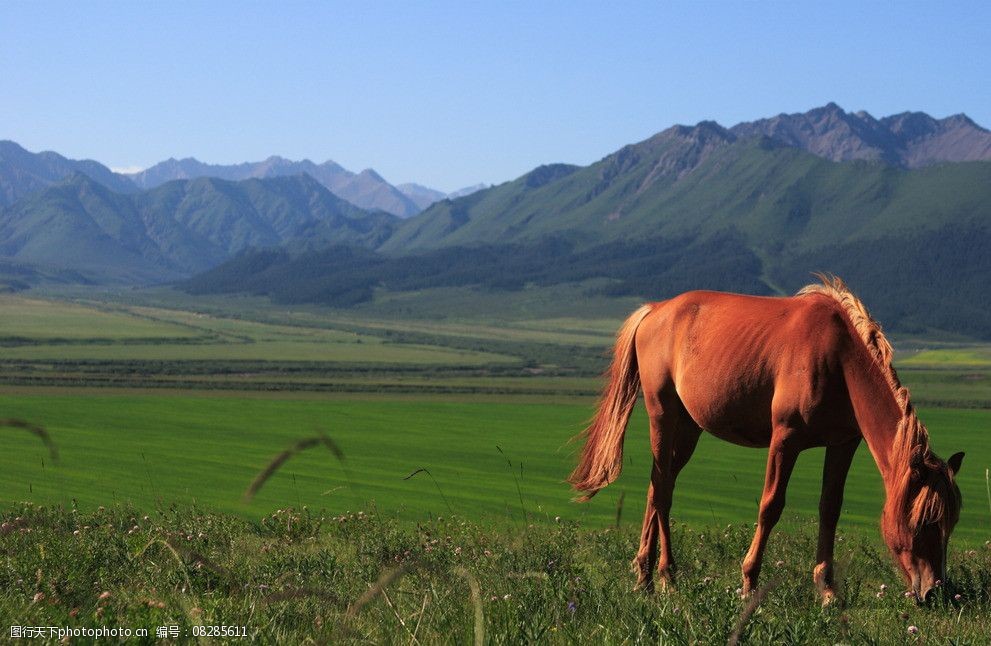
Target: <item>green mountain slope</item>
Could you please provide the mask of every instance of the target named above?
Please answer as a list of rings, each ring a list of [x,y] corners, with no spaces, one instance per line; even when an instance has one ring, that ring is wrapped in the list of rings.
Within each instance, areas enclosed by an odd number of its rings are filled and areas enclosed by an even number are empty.
[[[398,218],[384,213],[368,213],[331,194],[328,190],[307,175],[235,182],[206,178],[168,183],[152,190],[130,195],[117,194],[84,175],[76,174],[64,183],[51,187],[0,212],[0,259],[54,269],[70,269],[95,282],[145,283],[176,279],[209,269],[246,248],[274,246],[297,240],[296,247],[337,243],[375,245],[388,236]]]
[[[831,162],[766,138],[738,140],[716,125],[703,123],[692,129],[672,129],[642,143],[629,146],[592,165],[543,182],[533,182],[534,173],[462,199],[439,203],[403,223],[381,250],[391,253],[480,242],[516,242],[532,240],[554,233],[588,246],[605,240],[642,239],[646,237],[705,236],[732,229],[741,232],[751,245],[772,254],[784,246],[805,250],[851,240],[873,238],[909,228],[937,229],[947,225],[986,225],[991,219],[991,161],[947,164],[909,171],[873,162]]]
[[[436,287],[471,286],[492,291],[593,280],[599,293],[661,299],[688,289],[719,289],[760,293],[788,293],[811,280],[811,271],[834,272],[846,278],[885,323],[896,330],[924,333],[935,329],[991,339],[991,314],[983,304],[991,301],[991,269],[985,249],[991,248],[991,161],[948,163],[911,170],[869,161],[832,162],[764,137],[743,139],[711,122],[691,128],[675,127],[644,142],[628,146],[590,166],[545,165],[513,181],[459,199],[443,201],[401,224],[373,255],[345,258],[340,251],[241,257],[191,281],[188,288],[197,292],[248,291],[288,302],[321,302],[343,306],[373,297],[374,290],[407,291]]]

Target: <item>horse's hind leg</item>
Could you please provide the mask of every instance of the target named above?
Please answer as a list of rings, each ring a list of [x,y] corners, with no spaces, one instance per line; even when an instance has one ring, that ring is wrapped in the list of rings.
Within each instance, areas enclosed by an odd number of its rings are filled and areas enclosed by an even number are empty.
[[[670,536],[670,511],[676,478],[693,453],[701,431],[687,415],[675,396],[662,405],[658,397],[646,397],[650,425],[650,435],[653,460],[639,551],[633,562],[634,569],[638,576],[637,589],[653,590],[652,572],[656,568],[663,589],[672,583],[674,565]]]
[[[824,605],[830,603],[835,597],[833,573],[833,557],[835,533],[842,505],[845,482],[853,458],[862,438],[858,435],[854,439],[843,444],[827,447],[824,461],[822,490],[819,508],[820,521],[818,543],[813,579],[821,595]]]

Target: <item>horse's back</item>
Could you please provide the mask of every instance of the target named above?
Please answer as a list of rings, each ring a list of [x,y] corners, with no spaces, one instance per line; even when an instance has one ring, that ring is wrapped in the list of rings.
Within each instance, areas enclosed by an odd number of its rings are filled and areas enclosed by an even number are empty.
[[[699,426],[727,440],[754,446],[767,445],[777,417],[798,415],[807,424],[825,422],[843,426],[849,417],[843,408],[842,355],[851,337],[848,322],[838,304],[831,298],[817,294],[786,298],[752,296],[706,291],[692,291],[655,305],[637,332],[637,356],[645,395],[672,389]],[[823,407],[832,403],[832,412]],[[831,414],[838,419],[823,419]]]

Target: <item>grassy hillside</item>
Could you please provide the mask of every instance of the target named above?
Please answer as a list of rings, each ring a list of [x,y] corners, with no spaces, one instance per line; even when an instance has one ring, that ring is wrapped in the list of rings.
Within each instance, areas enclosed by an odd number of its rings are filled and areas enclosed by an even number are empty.
[[[743,234],[750,245],[768,252],[814,249],[826,245],[911,231],[939,229],[949,224],[956,226],[987,225],[991,190],[991,162],[950,164],[909,171],[869,162],[834,163],[766,139],[724,142],[701,126],[686,134],[661,135],[620,151],[590,166],[532,181],[541,168],[512,182],[457,200],[440,202],[403,224],[381,249],[393,253],[443,246],[534,240],[551,234],[566,235],[587,245],[611,239],[706,236],[733,228]],[[690,152],[701,147],[706,152],[690,170],[666,167],[669,158],[690,159]]]

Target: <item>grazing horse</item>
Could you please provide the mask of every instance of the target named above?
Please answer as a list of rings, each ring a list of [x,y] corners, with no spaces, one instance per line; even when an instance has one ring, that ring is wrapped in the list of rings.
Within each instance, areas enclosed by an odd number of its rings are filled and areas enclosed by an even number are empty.
[[[687,292],[667,301],[647,304],[635,311],[619,330],[607,383],[595,417],[583,434],[586,442],[570,481],[584,502],[620,475],[625,429],[641,388],[649,418],[653,463],[639,551],[633,562],[640,588],[652,590],[655,565],[662,587],[671,584],[673,571],[669,518],[675,480],[692,455],[702,430],[729,442],[748,447],[770,447],[754,538],[742,564],[744,595],[755,590],[768,537],[784,508],[786,486],[800,450],[825,446],[818,543],[813,579],[825,604],[834,598],[833,555],[835,535],[847,472],[862,438],[866,443],[883,478],[886,496],[881,519],[881,533],[912,593],[919,602],[945,578],[947,540],[960,515],[961,497],[954,480],[964,454],[958,452],[945,463],[930,450],[928,435],[892,365],[892,348],[863,304],[838,278],[821,276],[822,284],[809,285],[790,298],[760,297],[705,291]]]

